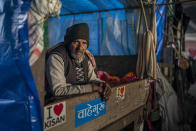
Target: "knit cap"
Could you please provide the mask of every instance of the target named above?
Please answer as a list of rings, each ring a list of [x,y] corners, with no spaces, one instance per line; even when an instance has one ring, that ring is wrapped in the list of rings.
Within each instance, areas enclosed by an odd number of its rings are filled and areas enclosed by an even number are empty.
[[[89,45],[89,28],[87,23],[79,23],[81,24],[77,24],[70,26],[72,27],[67,28],[66,33],[66,35],[64,37],[64,42],[69,45],[71,42],[77,39],[83,39],[87,41],[87,48]]]

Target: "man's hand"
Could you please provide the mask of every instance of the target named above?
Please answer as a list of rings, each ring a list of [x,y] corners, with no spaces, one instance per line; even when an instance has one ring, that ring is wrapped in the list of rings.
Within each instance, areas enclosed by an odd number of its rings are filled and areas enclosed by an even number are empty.
[[[102,84],[101,83],[97,84],[93,83],[92,86],[92,90],[93,92],[97,92],[102,93],[103,91]]]
[[[103,100],[108,100],[110,95],[111,95],[111,86],[110,88],[109,84],[105,83],[100,83],[98,84],[92,84],[92,90],[100,93],[102,97]]]
[[[104,87],[105,85],[103,92],[102,96],[103,94],[103,99],[106,100],[108,100],[110,95],[111,95],[111,88],[109,84],[108,83],[104,83]]]

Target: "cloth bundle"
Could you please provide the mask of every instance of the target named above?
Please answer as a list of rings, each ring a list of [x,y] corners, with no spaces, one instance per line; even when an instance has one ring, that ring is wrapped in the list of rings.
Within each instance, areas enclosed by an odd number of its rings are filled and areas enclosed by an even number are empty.
[[[44,46],[43,36],[44,32],[43,26],[45,21],[46,20],[50,17],[55,17],[59,16],[61,7],[61,2],[58,0],[35,0],[31,2],[31,6],[28,12],[28,21],[29,35],[30,53],[30,61],[29,59],[30,65],[33,65],[42,53]]]
[[[97,74],[99,79],[104,81],[110,84],[110,85],[114,85],[113,86],[122,84],[132,82],[138,80],[138,79],[134,72],[127,73],[123,78],[119,78],[118,76],[112,76],[110,75],[106,72],[102,71],[98,71]]]

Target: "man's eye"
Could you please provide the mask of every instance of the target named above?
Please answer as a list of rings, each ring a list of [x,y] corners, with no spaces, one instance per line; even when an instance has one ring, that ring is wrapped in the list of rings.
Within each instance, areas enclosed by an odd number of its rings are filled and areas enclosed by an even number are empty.
[[[75,43],[79,43],[79,41],[72,41]]]
[[[87,44],[87,42],[83,42],[82,44]]]

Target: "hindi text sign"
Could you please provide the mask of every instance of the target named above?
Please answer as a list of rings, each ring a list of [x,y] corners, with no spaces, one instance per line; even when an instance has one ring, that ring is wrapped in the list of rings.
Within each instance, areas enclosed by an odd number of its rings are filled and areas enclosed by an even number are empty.
[[[81,126],[82,125],[88,122],[101,116],[106,113],[106,102],[101,100],[99,97],[98,99],[97,99],[83,103],[75,106],[75,127]]]

